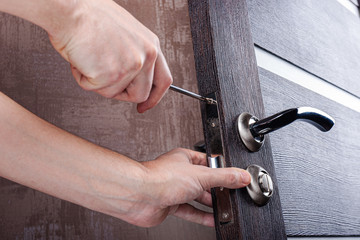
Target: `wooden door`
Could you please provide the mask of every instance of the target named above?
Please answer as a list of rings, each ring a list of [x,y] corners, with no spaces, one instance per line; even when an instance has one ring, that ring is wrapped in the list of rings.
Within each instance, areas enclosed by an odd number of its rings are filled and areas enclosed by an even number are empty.
[[[5,14],[0,14],[0,90],[37,115],[58,126],[93,142],[125,154],[140,161],[148,160],[175,147],[190,147],[203,138],[199,107],[197,102],[177,94],[168,93],[158,107],[145,115],[138,115],[134,107],[130,104],[107,100],[81,90],[72,78],[68,64],[52,49],[45,32],[30,23]],[[342,236],[359,235],[359,180],[357,172],[359,171],[359,126],[356,121],[360,111],[322,96],[313,91],[285,79],[280,73],[275,74],[264,65],[269,61],[265,58],[262,62],[257,62],[264,109],[253,107],[245,110],[263,117],[290,107],[305,105],[317,107],[331,114],[336,120],[336,127],[325,136],[305,124],[297,123],[271,135],[272,154],[263,154],[272,156],[279,192],[285,229],[288,236]],[[268,1],[248,0],[247,5],[250,28],[257,55],[264,50],[339,87],[357,98],[359,86],[358,43],[358,17],[353,16],[335,0],[311,1]],[[169,217],[162,225],[150,229],[138,228],[116,219],[82,208],[8,181],[0,179],[0,239],[180,239],[215,239],[215,230]],[[174,77],[174,84],[196,92],[195,71],[187,1],[155,0],[116,0],[160,37],[161,45]],[[323,56],[318,58],[317,50],[308,47],[321,42]],[[310,42],[300,42],[299,34],[306,32]],[[259,224],[252,231],[261,229],[266,235],[270,230]],[[349,33],[340,35],[338,30],[332,34],[333,25]],[[241,143],[236,135],[232,135],[229,142]],[[311,151],[306,149],[320,142],[319,148]],[[238,230],[228,239],[238,239]],[[229,31],[225,22],[222,31]],[[238,64],[246,67],[248,60]],[[322,25],[317,25],[318,19],[323,19]],[[213,67],[210,74],[217,74]],[[239,146],[229,145],[230,150]],[[289,56],[301,56],[295,60]],[[212,63],[216,58],[203,63]],[[234,124],[227,122],[229,129]],[[254,214],[255,221],[261,218]],[[282,30],[289,33],[277,34]],[[234,108],[242,107],[235,103]]]
[[[254,204],[244,190],[230,191],[231,210],[233,219],[227,223],[221,219],[222,203],[219,199],[219,193],[213,194],[217,204],[214,209],[217,222],[217,239],[281,239],[291,236],[360,236],[360,179],[357,175],[360,171],[360,126],[358,122],[360,115],[360,24],[358,3],[354,1],[297,1],[263,1],[259,0],[239,1],[232,0],[222,1],[211,0],[205,1],[190,0],[189,4],[199,90],[204,95],[215,94],[218,101],[218,110],[223,152],[227,166],[245,167],[254,163],[266,168],[275,181],[275,195],[266,206],[259,207]],[[336,119],[335,127],[329,133],[323,133],[306,123],[294,123],[265,137],[266,144],[259,152],[251,153],[246,149],[239,138],[235,125],[237,116],[243,112],[248,112],[260,118],[291,108],[310,105],[326,112]],[[202,110],[208,153],[212,153],[208,132],[212,131],[208,121],[209,116],[207,107],[203,106]],[[343,6],[349,4],[351,11]]]

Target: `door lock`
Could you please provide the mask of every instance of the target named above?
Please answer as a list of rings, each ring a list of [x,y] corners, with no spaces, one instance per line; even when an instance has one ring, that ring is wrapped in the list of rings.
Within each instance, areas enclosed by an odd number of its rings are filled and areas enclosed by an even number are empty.
[[[268,172],[263,168],[257,165],[249,165],[246,170],[250,173],[251,177],[251,182],[246,188],[248,193],[251,198],[257,205],[262,206],[266,204],[270,199],[273,194],[274,188],[272,179]]]
[[[223,187],[219,187],[217,188],[212,189],[216,194],[216,198],[215,196],[217,207],[217,212],[216,217],[217,215],[220,224],[226,224],[232,221],[233,221],[233,216],[229,194],[229,189],[227,189]],[[210,168],[224,168],[225,166],[224,159],[222,155],[219,155],[215,157],[208,157],[208,164]]]
[[[237,124],[237,129],[244,144],[250,151],[255,152],[259,150],[263,144],[264,140],[264,135],[271,132],[279,129],[297,120],[305,121],[311,124],[320,130],[324,132],[328,131],[334,126],[335,120],[330,116],[324,112],[314,108],[308,107],[301,107],[289,109],[271,116],[260,120],[256,117],[248,113],[243,113],[238,117]]]

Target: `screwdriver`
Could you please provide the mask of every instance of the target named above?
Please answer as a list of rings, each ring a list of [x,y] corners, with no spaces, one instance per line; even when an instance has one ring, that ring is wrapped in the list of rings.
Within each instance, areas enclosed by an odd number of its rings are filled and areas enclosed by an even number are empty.
[[[174,91],[191,97],[199,100],[202,101],[206,102],[208,104],[213,104],[211,105],[217,104],[217,101],[211,98],[208,98],[195,93],[189,91],[173,85],[170,85],[170,89]]]

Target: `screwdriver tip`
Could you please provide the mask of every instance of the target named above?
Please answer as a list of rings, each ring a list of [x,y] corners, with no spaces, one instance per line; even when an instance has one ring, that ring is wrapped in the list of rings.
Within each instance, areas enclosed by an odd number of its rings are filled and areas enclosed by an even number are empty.
[[[207,104],[214,105],[218,104],[217,103],[217,101],[211,98],[205,98]]]

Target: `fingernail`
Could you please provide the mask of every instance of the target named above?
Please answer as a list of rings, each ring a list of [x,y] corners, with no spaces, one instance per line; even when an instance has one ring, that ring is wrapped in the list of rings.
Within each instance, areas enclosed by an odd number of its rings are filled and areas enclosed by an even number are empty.
[[[243,170],[241,173],[242,178],[242,182],[247,185],[250,184],[251,180],[251,176],[250,175],[247,171]]]

